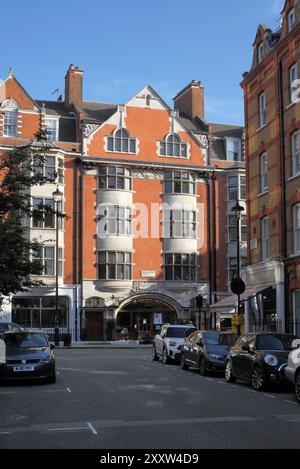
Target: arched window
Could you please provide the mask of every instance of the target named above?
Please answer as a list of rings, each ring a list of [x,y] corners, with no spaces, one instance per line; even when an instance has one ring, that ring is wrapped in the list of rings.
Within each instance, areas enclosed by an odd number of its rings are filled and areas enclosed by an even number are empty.
[[[169,135],[166,139],[166,140],[160,142],[160,155],[165,156],[183,157],[186,158],[187,156],[187,144],[182,142],[181,138],[176,134],[174,133]]]
[[[6,136],[15,137],[17,136],[18,128],[18,108],[19,108],[18,104],[14,99],[10,98],[9,98],[3,102],[1,106],[1,108],[4,112],[4,120],[3,135]]]
[[[291,152],[292,172],[292,176],[294,176],[300,173],[300,130],[298,129],[292,134],[291,139]]]
[[[131,153],[135,154],[136,152],[136,140],[135,138],[131,138],[127,130],[123,128],[116,130],[113,136],[108,136],[107,139],[107,150],[110,151],[124,153]]]

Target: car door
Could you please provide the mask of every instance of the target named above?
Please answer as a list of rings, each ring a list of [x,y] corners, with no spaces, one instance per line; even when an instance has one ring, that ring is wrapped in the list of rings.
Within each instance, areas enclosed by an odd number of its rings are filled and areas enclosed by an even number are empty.
[[[252,333],[248,335],[244,335],[237,344],[234,350],[233,367],[235,376],[245,379],[248,379],[251,374],[253,359],[253,355],[248,351],[243,348],[247,346],[249,347],[254,346],[255,342],[255,337]]]

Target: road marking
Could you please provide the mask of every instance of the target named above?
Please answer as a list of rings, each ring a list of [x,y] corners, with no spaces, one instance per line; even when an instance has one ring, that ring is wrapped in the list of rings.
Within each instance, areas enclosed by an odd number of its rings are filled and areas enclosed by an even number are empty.
[[[60,370],[65,371],[83,372],[91,374],[110,375],[128,375],[128,373],[123,371],[107,371],[91,370],[76,368],[60,368]]]
[[[220,384],[224,385],[226,384],[222,381],[216,381]]]
[[[97,435],[98,433],[90,422],[87,423],[88,426],[91,430],[94,435]]]
[[[268,394],[266,394],[264,393],[263,395],[270,398],[275,399],[276,399],[276,397],[272,395]]]
[[[257,392],[253,390],[249,389],[246,390],[251,393],[257,394]]]
[[[290,400],[285,400],[285,402],[299,406],[298,405],[298,403]]]
[[[48,429],[48,432],[52,432],[67,431],[75,431],[84,430],[88,430],[88,428],[86,427],[67,427],[65,428],[56,428]]]
[[[0,395],[3,395],[16,394],[16,391],[9,391],[5,392],[0,392]]]
[[[71,393],[71,390],[68,386],[67,391],[69,393]]]
[[[52,390],[45,390],[41,392],[46,393],[53,393],[64,392],[68,392],[67,389],[61,389],[55,390],[56,389]]]
[[[11,434],[11,432],[0,432],[0,435],[6,435]]]

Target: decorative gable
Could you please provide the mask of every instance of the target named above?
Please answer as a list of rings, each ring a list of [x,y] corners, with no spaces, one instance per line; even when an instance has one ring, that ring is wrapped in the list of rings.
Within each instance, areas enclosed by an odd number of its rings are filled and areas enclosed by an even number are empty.
[[[0,105],[6,100],[13,100],[18,103],[18,107],[22,109],[33,110],[37,110],[38,106],[36,103],[27,92],[14,76],[12,70],[9,75],[5,81],[0,84]]]
[[[127,106],[133,107],[144,108],[163,110],[170,110],[169,106],[165,103],[155,90],[149,85],[146,85],[142,90],[127,103]]]

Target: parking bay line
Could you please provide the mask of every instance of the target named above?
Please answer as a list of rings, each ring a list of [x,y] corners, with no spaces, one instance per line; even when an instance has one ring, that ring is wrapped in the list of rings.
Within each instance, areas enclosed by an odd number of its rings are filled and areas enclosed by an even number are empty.
[[[98,435],[98,430],[109,428],[147,427],[166,425],[164,426],[175,425],[206,424],[210,423],[214,424],[223,423],[228,423],[257,422],[258,418],[243,416],[238,417],[215,417],[193,418],[188,418],[157,420],[126,421],[124,420],[103,420],[86,423],[80,422],[74,422],[72,427],[72,423],[66,424],[60,424],[63,426],[55,426],[49,428],[49,424],[43,424],[26,427],[21,427],[8,429],[4,429],[0,432],[0,436],[4,436],[17,433],[33,433],[66,432],[91,431],[95,436]]]

